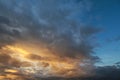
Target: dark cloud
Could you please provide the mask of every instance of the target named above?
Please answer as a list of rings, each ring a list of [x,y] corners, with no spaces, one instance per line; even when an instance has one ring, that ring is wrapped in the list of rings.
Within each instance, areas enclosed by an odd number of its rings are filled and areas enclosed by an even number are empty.
[[[0,25],[1,23],[4,24],[2,23],[6,24],[10,24],[10,20],[6,17],[2,16],[0,16]]]
[[[45,5],[39,5],[41,6],[37,8],[38,4],[31,5],[31,2],[27,1],[28,6],[25,5],[23,3],[24,7],[17,6],[21,3],[25,1],[20,1],[20,3],[17,2],[19,1],[15,1],[16,5],[12,5],[12,2],[9,3],[11,4],[10,7],[11,11],[13,11],[14,15],[17,19],[16,20],[17,24],[15,23],[14,23],[14,17],[10,17],[12,21],[10,22],[13,23],[12,26],[19,24],[17,27],[24,31],[21,33],[17,30],[15,29],[11,30],[4,28],[6,27],[1,27],[1,33],[3,33],[2,37],[3,36],[7,35],[7,37],[16,40],[21,34],[22,38],[23,38],[29,41],[29,40],[38,41],[39,43],[43,43],[47,45],[49,49],[55,53],[59,52],[61,53],[60,55],[68,56],[73,57],[78,55],[79,54],[85,57],[85,56],[89,56],[93,51],[93,47],[94,48],[91,44],[89,44],[90,41],[84,38],[85,36],[87,37],[91,35],[95,34],[100,31],[100,29],[92,27],[89,26],[85,27],[78,25],[79,26],[74,25],[70,24],[71,22],[74,24],[76,24],[74,22],[66,18],[67,17],[73,17],[69,15],[70,14],[75,14],[78,12],[76,11],[75,11],[76,13],[72,12],[75,10],[72,11],[68,9],[69,10],[65,10],[63,9],[67,7],[64,7],[65,5],[69,6],[69,4],[71,4],[71,0],[70,2],[68,0],[68,3],[62,4],[64,2],[60,1],[59,5],[56,4],[58,4],[57,2],[53,0],[54,1],[49,3],[46,1],[39,1]],[[80,4],[82,4],[82,2],[77,3],[72,2],[72,3],[77,4],[73,6],[77,9],[78,11],[80,7],[81,11],[82,9],[82,8]],[[19,17],[18,15],[19,13],[12,10],[14,10],[13,6],[17,8],[19,9],[17,10],[23,10],[24,12],[23,11]],[[41,17],[44,17],[43,20],[46,21],[46,24],[42,24],[45,22],[36,22],[42,20]],[[46,5],[48,5],[48,7],[52,10],[50,11],[44,7]],[[32,10],[27,6],[34,7],[36,7],[34,10]],[[66,13],[69,13],[68,15],[64,15],[64,12],[67,11]],[[7,40],[8,40],[7,42],[11,41],[5,38],[2,39]],[[64,5],[63,6],[62,10],[61,8],[58,8],[62,6],[60,5]],[[31,20],[28,20],[29,16],[31,17]],[[7,19],[6,18],[3,20],[7,22]],[[86,12],[86,10],[84,11],[83,9],[82,13]],[[24,30],[20,27],[22,27],[25,29],[25,33]],[[4,5],[6,3],[8,3],[3,1]],[[78,9],[77,8],[76,6],[80,6],[79,7]],[[37,20],[37,21],[33,19],[36,18]],[[40,8],[41,12],[39,12],[39,10]],[[54,2],[55,4],[52,3]],[[27,13],[30,12],[29,14]],[[33,15],[31,14],[34,13]],[[37,17],[34,16],[39,16]],[[54,7],[55,6],[57,7]],[[11,14],[12,16],[12,13]],[[55,16],[57,17],[54,17]]]
[[[95,71],[97,73],[93,76],[87,77],[82,77],[78,78],[80,77],[72,78],[68,78],[54,77],[48,78],[44,78],[41,80],[119,80],[120,78],[119,74],[120,76],[120,67],[118,67],[114,65],[112,66],[107,66],[101,67],[97,67]],[[35,78],[37,79],[41,79],[41,78]]]
[[[118,63],[116,66],[116,64],[112,66],[110,66],[96,67],[96,71],[95,69],[96,73],[94,76],[87,79],[84,80],[119,80],[120,78],[119,74],[120,76],[120,66]]]
[[[96,27],[84,26],[85,27],[81,27],[80,30],[81,33],[83,37],[86,37],[94,35],[99,32],[101,32],[102,29]]]
[[[118,65],[120,64],[120,62],[116,62],[118,63],[114,63]]]
[[[0,53],[0,63],[3,65],[11,67],[20,67],[22,63],[18,60],[13,58],[7,54]]]
[[[38,46],[44,46],[53,54],[59,56],[63,57],[61,58],[68,57],[74,59],[79,59],[84,62],[84,60],[89,62],[84,63],[86,64],[91,64],[88,66],[94,66],[94,63],[98,61],[100,59],[97,57],[92,55],[93,52],[94,54],[94,48],[97,46],[94,46],[94,39],[88,39],[102,30],[97,28],[96,27],[86,26],[81,26],[82,23],[78,22],[77,23],[77,19],[71,19],[76,16],[73,15],[79,15],[83,16],[85,13],[89,11],[88,9],[89,5],[85,5],[86,1],[80,1],[76,3],[76,0],[75,2],[71,0],[69,1],[60,0],[57,2],[56,0],[48,1],[44,0],[46,1],[39,0],[41,1],[34,0],[30,1],[26,0],[27,1],[22,0],[18,1],[18,0],[11,1],[1,0],[1,4],[5,6],[5,9],[1,14],[5,16],[0,16],[0,46],[3,47],[3,46],[18,43],[21,41],[25,43],[34,44]],[[28,66],[31,64],[27,63],[22,63],[18,61],[11,58],[10,56],[1,54],[0,57],[2,58],[0,59],[2,63],[5,62],[5,64],[9,64],[18,67],[22,65],[24,66]],[[35,55],[29,55],[28,58],[31,59],[36,60],[41,59],[41,56]],[[48,66],[48,63],[44,63],[45,66]],[[7,13],[8,14],[3,14],[3,13]],[[71,4],[73,5],[71,8]],[[6,12],[11,11],[8,13]]]
[[[8,44],[11,44],[15,42],[16,38],[19,38],[20,37],[20,33],[19,30],[18,30],[12,26],[14,26],[15,25],[11,25],[11,23],[9,19],[9,18],[2,16],[0,16],[0,47],[4,46]]]
[[[119,77],[120,73],[120,67],[114,66],[106,66],[104,67],[99,67],[96,69],[97,77],[103,79],[111,80],[115,80],[120,79],[120,75]]]
[[[33,54],[29,54],[27,57],[28,59],[37,60],[41,60],[42,59],[41,56]]]
[[[94,35],[95,37],[97,33],[101,32],[101,29],[86,24],[82,25],[81,18],[78,22],[74,17],[79,17],[78,15],[84,16],[89,10],[87,9],[91,6],[85,4],[90,3],[83,0],[75,0],[77,1],[69,0],[71,1],[67,0],[66,1],[62,0],[57,1],[55,0],[48,1],[48,0],[41,1],[35,0],[18,0],[11,1],[5,0],[1,0],[0,3],[0,9],[2,10],[0,13],[0,47],[17,43],[20,41],[24,43],[34,44],[37,46],[45,46],[50,52],[51,53],[58,56],[64,61],[66,57],[72,59],[78,59],[83,63],[78,65],[82,65],[82,69],[86,72],[91,74],[95,74],[92,76],[83,77],[67,78],[55,77],[45,78],[35,77],[36,80],[38,79],[45,80],[118,80],[120,79],[119,74],[120,76],[120,67],[119,62],[112,66],[96,67],[94,65],[95,63],[100,61],[99,57],[91,55],[94,53],[94,48],[98,46],[94,46],[95,42],[93,38]],[[3,53],[1,48],[0,50],[0,71],[6,74],[4,71],[6,68],[21,67],[28,67],[32,65],[31,63],[23,61],[23,62],[20,61],[11,57],[10,54],[8,56],[8,52]],[[34,61],[41,60],[47,60],[52,61],[51,58],[43,58],[37,53],[35,54],[28,54],[27,58]],[[23,79],[21,80],[32,80],[32,78],[21,74],[16,75],[19,76]],[[39,66],[43,65],[42,66],[46,67],[50,66],[50,64],[46,62],[42,62]],[[119,41],[120,37],[116,37],[113,41]],[[89,66],[90,67],[94,68],[94,71],[89,70]],[[63,71],[59,74],[65,74],[66,71]],[[73,71],[75,70],[70,70],[67,72]]]

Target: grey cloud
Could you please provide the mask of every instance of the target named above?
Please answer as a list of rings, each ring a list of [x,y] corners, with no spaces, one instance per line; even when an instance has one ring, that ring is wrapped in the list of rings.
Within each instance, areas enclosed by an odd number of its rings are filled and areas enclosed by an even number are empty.
[[[82,77],[68,78],[54,77],[48,78],[44,78],[41,80],[119,80],[120,78],[119,74],[120,76],[120,67],[116,67],[115,65],[111,66],[107,66],[101,67],[97,67],[95,71],[97,73],[93,76],[87,77]],[[35,78],[38,79],[42,79],[40,78]]]
[[[35,0],[35,2],[32,0],[31,1],[25,0],[27,1],[22,0],[20,1],[16,0],[8,2],[2,0],[3,5],[6,6],[6,11],[2,12],[1,14],[6,12],[8,9],[8,7],[10,11],[8,16],[8,14],[4,14],[9,17],[9,19],[1,17],[0,22],[1,24],[6,24],[4,28],[3,25],[0,26],[0,34],[1,32],[0,44],[4,44],[4,45],[12,43],[16,43],[15,42],[17,39],[22,41],[32,43],[28,41],[32,41],[34,43],[36,42],[44,44],[53,54],[55,54],[59,55],[63,57],[78,58],[76,57],[81,56],[82,58],[82,60],[87,59],[89,59],[91,62],[92,66],[93,66],[95,62],[92,61],[100,59],[90,54],[94,53],[94,47],[96,47],[97,46],[93,46],[94,42],[94,41],[87,39],[93,35],[93,34],[96,35],[101,30],[95,27],[90,27],[89,25],[86,27],[80,25],[83,24],[79,22],[78,23],[76,19],[71,19],[73,18],[75,14],[82,15],[80,16],[84,15],[85,12],[86,14],[86,5],[82,4],[84,0],[77,3],[71,0],[66,0],[65,2],[60,0],[58,2],[55,0],[50,1],[46,0],[44,1],[40,0],[40,1]],[[70,7],[71,3],[74,6]],[[9,27],[12,27],[12,29],[7,28]],[[8,25],[8,23],[10,24],[12,25]],[[15,5],[12,4],[15,3]],[[10,5],[5,5],[8,4]],[[16,10],[17,7],[17,12]],[[10,18],[10,22],[9,20]],[[91,44],[92,42],[92,46]]]
[[[86,5],[82,4],[84,2],[80,1],[81,2],[77,3],[73,1],[69,1],[63,2],[65,1],[60,1],[59,3],[55,1],[54,0],[50,2],[48,1],[39,1],[38,0],[39,4],[35,1],[33,5],[31,1],[26,1],[21,0],[19,4],[19,1],[14,1],[9,3],[10,4],[5,6],[10,8],[8,9],[11,10],[10,16],[13,12],[14,14],[15,15],[9,17],[13,26],[21,29],[25,29],[25,31],[23,30],[23,33],[21,33],[17,30],[8,30],[5,28],[1,27],[1,32],[4,33],[3,36],[6,35],[11,38],[12,36],[12,40],[14,37],[14,40],[19,39],[19,40],[23,39],[30,40],[37,41],[40,43],[44,43],[49,49],[55,53],[61,52],[60,53],[59,55],[67,56],[72,57],[76,57],[74,56],[80,55],[87,58],[92,57],[91,54],[92,53],[93,53],[94,46],[89,43],[91,41],[84,38],[84,36],[88,37],[91,35],[95,34],[100,31],[99,29],[92,27],[85,27],[78,25],[77,24],[78,24],[75,19],[72,20],[67,18],[69,17],[70,18],[74,16],[70,15],[71,14],[75,14],[79,12],[76,10],[81,10],[81,14],[83,14],[87,11],[85,10],[83,10],[82,7],[86,7]],[[47,24],[43,24],[40,22],[38,21],[41,19],[45,20]],[[18,7],[18,10],[26,10],[21,13],[18,11],[14,11],[16,6],[17,9]],[[73,6],[73,8],[68,5],[74,3]],[[4,5],[8,3],[9,2],[3,1]],[[26,2],[27,2],[28,5],[23,4]],[[25,7],[23,7],[19,6],[20,4]],[[34,7],[34,10],[31,9],[31,7]],[[15,2],[16,5],[13,5],[14,2]],[[34,17],[35,18],[37,19],[35,21]],[[5,18],[6,22],[8,21]],[[21,36],[21,38],[17,37],[20,36]],[[35,17],[36,15],[38,17]],[[72,25],[74,24],[75,24],[77,25]],[[7,40],[6,37],[5,40]],[[75,13],[74,11],[75,8]],[[66,13],[68,14],[63,14]],[[13,17],[14,16],[16,17]],[[71,23],[72,21],[72,24]],[[94,42],[93,43],[94,45]]]
[[[0,25],[1,23],[10,24],[10,20],[6,17],[2,16],[0,16]]]
[[[87,26],[83,26],[85,27],[81,27],[80,31],[81,33],[84,37],[88,37],[93,35],[99,32],[101,32],[102,29],[95,27]]]
[[[120,67],[118,67],[119,63],[118,65],[109,66],[99,67],[96,68],[96,75],[92,78],[94,79],[95,77],[95,80],[104,80],[102,79],[111,80],[116,80],[120,79],[120,75],[119,77],[120,73]]]
[[[13,39],[18,38],[20,37],[20,32],[16,29],[13,28],[10,22],[9,18],[2,16],[0,16],[0,46],[2,46],[13,43],[15,40]]]

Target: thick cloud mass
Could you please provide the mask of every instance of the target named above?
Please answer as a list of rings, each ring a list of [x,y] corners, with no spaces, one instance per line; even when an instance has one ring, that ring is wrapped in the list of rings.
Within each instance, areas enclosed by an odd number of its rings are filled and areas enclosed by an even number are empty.
[[[2,35],[0,36],[4,36],[1,38],[4,39],[3,37],[5,37],[5,40],[7,40],[5,36],[5,34],[9,40],[12,39],[12,41],[21,40],[25,40],[34,42],[43,43],[49,48],[54,51],[53,49],[54,47],[56,51],[54,52],[56,53],[59,51],[61,54],[62,55],[73,57],[80,53],[81,54],[89,57],[89,53],[91,53],[93,49],[93,47],[89,43],[91,34],[95,34],[100,31],[99,30],[99,29],[91,27],[88,27],[90,26],[84,28],[85,24],[84,26],[82,22],[77,22],[77,20],[73,18],[76,14],[78,16],[81,14],[82,17],[86,12],[88,12],[90,2],[82,1],[78,2],[70,0],[70,1],[46,1],[35,1],[37,0],[27,1],[29,0],[23,1],[24,0],[18,1],[19,0],[10,1],[2,0],[1,3],[4,7],[5,8],[4,12],[1,13],[1,21],[0,19],[1,26],[0,30]],[[72,3],[73,7],[69,7]],[[2,14],[5,13],[7,14]]]
[[[69,72],[69,75],[71,71],[72,72],[76,75],[81,77],[81,73],[83,77],[84,76],[86,75],[88,76],[95,67],[94,64],[100,59],[97,57],[92,55],[93,52],[94,54],[94,48],[97,46],[94,46],[94,41],[93,36],[94,38],[96,34],[102,30],[93,26],[83,22],[82,21],[83,16],[87,15],[87,14],[91,9],[91,4],[89,1],[83,0],[80,1],[76,0],[38,0],[14,0],[10,1],[6,0],[1,0],[0,3],[0,9],[2,10],[0,13],[0,61],[1,65],[8,66],[10,66],[10,68],[14,68],[21,72],[22,73],[21,67],[28,67],[34,64],[31,64],[32,60],[35,65],[36,63],[34,62],[44,61],[37,65],[37,68],[35,67],[33,68],[37,71],[35,74],[31,74],[41,78],[41,74],[42,75],[46,76],[47,75],[54,77],[54,76],[65,77],[65,72]],[[58,68],[60,73],[54,72],[53,71],[54,74],[49,73],[49,70],[43,69],[44,70],[50,74],[44,73],[46,74],[40,73],[41,69],[37,69],[41,66],[45,68],[51,66],[52,63],[52,65],[53,69],[58,70]],[[65,66],[66,64],[64,73],[63,74],[63,70],[58,67],[56,67],[55,63],[59,66],[58,62],[63,63]],[[45,53],[41,55],[40,51],[44,52]],[[53,64],[52,61],[57,61]],[[71,69],[66,70],[66,67]],[[18,56],[15,59],[14,56]],[[15,55],[15,53],[17,54],[19,55]],[[23,55],[21,54],[19,53],[23,53]],[[13,47],[16,46],[17,44],[17,47]],[[23,48],[18,48],[21,47]],[[79,70],[80,67],[80,72]]]

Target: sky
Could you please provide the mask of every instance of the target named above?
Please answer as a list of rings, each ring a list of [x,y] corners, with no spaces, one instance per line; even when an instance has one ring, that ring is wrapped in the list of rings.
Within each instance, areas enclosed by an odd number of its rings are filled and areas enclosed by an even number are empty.
[[[101,47],[99,47],[99,48],[96,52],[98,56],[102,59],[103,63],[103,65],[110,65],[115,63],[120,60],[120,55],[119,57],[120,53],[119,55],[120,51],[120,45],[119,47],[120,42],[119,38],[120,34],[119,32],[120,28],[119,26],[120,26],[119,22],[120,20],[120,15],[119,17],[120,12],[119,10],[120,4],[119,6],[120,1],[118,0],[112,1],[112,0],[108,2],[109,1],[104,0],[106,1],[100,1],[94,2],[95,4],[94,13],[93,13],[97,18],[98,16],[99,20],[93,20],[93,22],[97,23],[100,27],[104,29],[103,33],[99,36],[100,40],[100,43]]]
[[[120,76],[120,31],[119,33],[120,27],[120,9],[119,11],[120,5],[120,1],[118,0],[78,0],[0,0],[0,58],[0,80],[8,79],[13,80],[18,78],[24,80],[35,80],[39,79],[44,80],[65,80],[66,78],[72,80],[79,80],[77,79],[86,80],[101,80],[105,79],[112,80],[116,80],[120,79],[119,74]]]

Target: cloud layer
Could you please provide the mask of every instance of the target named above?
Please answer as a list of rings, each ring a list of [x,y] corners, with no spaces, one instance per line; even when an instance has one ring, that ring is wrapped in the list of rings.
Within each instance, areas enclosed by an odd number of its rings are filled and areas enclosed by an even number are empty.
[[[1,8],[2,12],[0,12],[0,52],[0,59],[1,65],[7,65],[11,67],[9,68],[14,68],[21,71],[25,71],[27,70],[32,73],[32,70],[35,71],[33,75],[38,76],[60,76],[64,77],[69,75],[69,76],[73,75],[74,76],[80,76],[89,75],[89,72],[95,67],[94,64],[100,59],[97,57],[92,55],[93,52],[94,54],[94,48],[97,46],[94,46],[94,41],[93,37],[99,32],[102,30],[91,25],[87,25],[89,24],[82,22],[83,16],[87,15],[91,8],[91,3],[88,1],[84,0],[80,1],[76,0],[75,1],[71,0],[65,0],[67,1],[61,0],[58,1],[54,0],[49,1],[47,0],[15,0],[11,1],[5,0],[1,0],[0,3]],[[61,73],[61,72],[65,70],[65,74]],[[61,70],[60,66],[63,65]],[[28,65],[30,69],[27,69]],[[43,73],[40,73],[42,69]],[[56,73],[55,70],[59,70]],[[38,67],[42,66],[41,69]],[[44,72],[48,72],[46,73],[44,75]],[[51,70],[48,69],[51,68]]]

